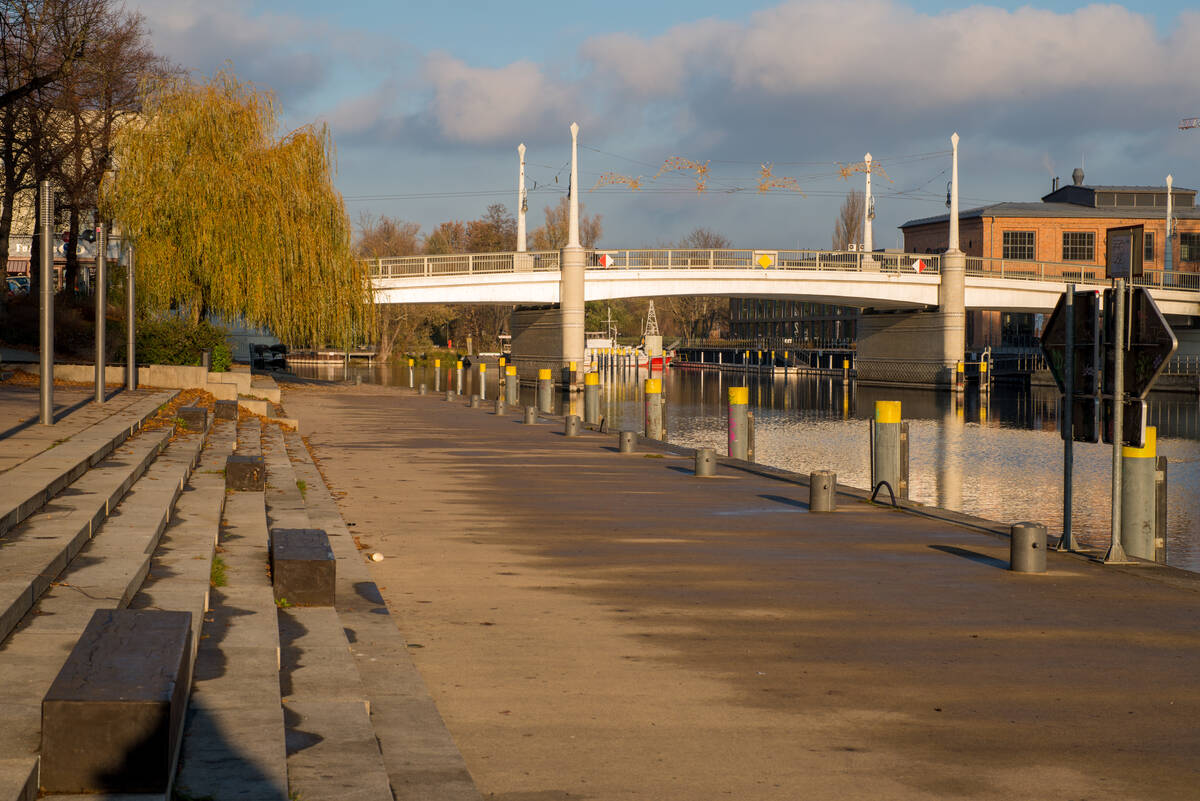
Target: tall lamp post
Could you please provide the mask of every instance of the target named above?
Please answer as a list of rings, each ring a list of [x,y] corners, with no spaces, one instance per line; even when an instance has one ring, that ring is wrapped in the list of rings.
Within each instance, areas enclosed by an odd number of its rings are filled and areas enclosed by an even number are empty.
[[[39,332],[40,336],[39,392],[40,400],[40,422],[44,425],[54,425],[53,405],[54,339],[54,281],[52,240],[53,212],[53,202],[50,192],[50,182],[44,179],[39,182],[40,242]]]

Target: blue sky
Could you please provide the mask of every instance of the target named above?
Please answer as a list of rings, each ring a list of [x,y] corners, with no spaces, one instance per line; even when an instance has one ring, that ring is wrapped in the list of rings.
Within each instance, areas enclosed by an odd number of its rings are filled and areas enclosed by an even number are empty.
[[[285,127],[321,120],[329,125],[337,148],[338,182],[352,220],[380,213],[419,223],[426,232],[443,219],[475,219],[496,201],[515,209],[518,142],[527,143],[531,230],[566,187],[570,122],[580,122],[581,197],[588,211],[603,214],[604,247],[641,247],[671,243],[698,226],[710,227],[744,247],[827,247],[838,207],[848,189],[863,187],[861,174],[843,180],[838,169],[871,153],[885,174],[876,174],[875,245],[896,246],[900,222],[943,212],[949,169],[949,135],[959,131],[963,205],[1037,198],[1082,163],[1089,183],[1160,184],[1170,171],[1178,187],[1200,185],[1200,130],[1178,131],[1179,118],[1200,115],[1200,12],[1183,3],[1089,5],[1069,2],[956,4],[940,2],[686,2],[521,3],[274,0],[146,0],[130,3],[145,14],[155,48],[185,67],[207,75],[229,62],[237,74],[277,93]],[[694,179],[677,171],[649,180],[669,156],[709,164],[707,191],[697,194]],[[763,162],[801,190],[756,191]],[[595,186],[605,172],[642,180],[643,190]]]

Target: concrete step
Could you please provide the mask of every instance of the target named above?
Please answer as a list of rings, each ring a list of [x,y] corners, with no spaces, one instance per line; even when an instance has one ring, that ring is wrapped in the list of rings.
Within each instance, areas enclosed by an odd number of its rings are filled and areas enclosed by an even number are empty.
[[[128,606],[146,574],[153,553],[177,499],[202,447],[203,437],[195,434],[182,436],[168,446],[135,483],[115,510],[0,647],[0,709],[4,709],[4,724],[0,729],[0,755],[21,764],[36,757],[40,743],[40,703],[95,609]],[[12,778],[0,773],[0,783]]]
[[[238,454],[253,456],[262,455],[261,424],[257,419],[238,420],[238,434],[236,448]]]
[[[130,393],[137,396],[123,408],[71,434],[69,425],[60,433],[51,428],[40,427],[35,433],[42,439],[44,449],[6,471],[0,490],[0,535],[42,507],[51,498],[111,452],[134,432],[163,405],[175,397],[178,391]],[[65,439],[45,441],[45,437],[66,435]],[[89,421],[96,411],[85,407]]]
[[[209,612],[204,619],[177,783],[180,796],[194,798],[283,800],[289,798],[283,712],[279,685],[280,652],[275,603],[267,571],[267,533],[263,492],[231,492],[226,502],[220,543],[225,564],[226,585],[212,588]]]
[[[395,799],[401,801],[480,801],[481,796],[410,655],[404,639],[372,579],[367,565],[299,434],[293,431],[283,434],[294,476],[305,483],[304,501],[311,526],[325,530],[337,559],[337,617],[349,641],[349,650],[370,711],[370,717]]]
[[[269,529],[300,529],[312,527],[304,497],[308,489],[308,482],[300,484],[290,460],[284,434],[278,426],[268,425],[262,432],[264,458],[267,468],[267,482],[266,499]]]
[[[105,520],[110,509],[115,509],[125,494],[166,445],[170,430],[165,429],[142,434],[123,444],[103,461],[82,475],[48,504],[0,537],[0,553],[4,566],[4,576],[0,581],[0,642],[7,636]]]

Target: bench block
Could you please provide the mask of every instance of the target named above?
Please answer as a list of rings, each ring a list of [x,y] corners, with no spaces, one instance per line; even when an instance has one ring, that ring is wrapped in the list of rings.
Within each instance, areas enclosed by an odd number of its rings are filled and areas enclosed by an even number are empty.
[[[191,430],[203,431],[207,426],[208,422],[208,412],[206,408],[199,406],[180,406],[177,411],[177,416],[182,419],[184,427]]]
[[[326,532],[319,529],[274,529],[271,533],[271,555],[274,596],[277,601],[286,599],[289,604],[301,606],[333,606],[335,601],[336,563]]]
[[[236,399],[216,400],[214,415],[215,419],[236,420],[238,417],[238,404]]]
[[[225,471],[226,485],[227,489],[238,491],[265,491],[266,473],[265,463],[262,456],[254,456],[239,454],[232,454],[227,458]]]
[[[40,786],[46,793],[164,793],[168,789],[178,751],[190,688],[191,613],[183,611],[109,609],[96,611],[43,699]]]

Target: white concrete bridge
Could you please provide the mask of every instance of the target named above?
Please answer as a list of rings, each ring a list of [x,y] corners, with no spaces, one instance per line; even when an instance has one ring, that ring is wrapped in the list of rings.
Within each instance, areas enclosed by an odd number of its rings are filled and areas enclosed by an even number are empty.
[[[584,299],[588,301],[622,298],[680,295],[783,298],[875,309],[930,309],[937,306],[942,255],[791,250],[593,250],[585,252]],[[560,251],[398,257],[371,260],[371,275],[377,303],[437,303],[560,304]],[[1100,288],[1109,285],[1102,268],[1088,265],[966,257],[964,284],[965,308],[1023,312],[1049,312],[1054,306],[1067,282]],[[1200,316],[1200,274],[1150,271],[1134,282],[1148,287],[1165,315]]]

